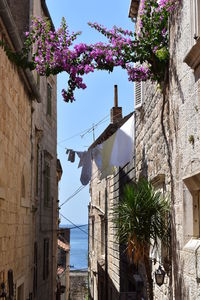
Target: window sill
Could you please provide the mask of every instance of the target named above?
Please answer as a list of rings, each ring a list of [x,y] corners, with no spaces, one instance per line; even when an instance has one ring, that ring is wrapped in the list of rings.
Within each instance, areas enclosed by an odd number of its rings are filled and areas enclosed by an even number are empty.
[[[198,251],[200,254],[200,239],[198,238],[191,238],[183,248],[183,250],[189,252],[194,253]]]
[[[184,61],[188,66],[194,70],[195,78],[197,81],[200,77],[200,37],[196,42],[195,44],[188,53],[185,58]]]
[[[5,200],[5,189],[2,187],[0,187],[0,199]]]
[[[27,199],[23,197],[21,197],[21,202],[20,203],[21,207],[30,208],[30,203],[29,199]]]

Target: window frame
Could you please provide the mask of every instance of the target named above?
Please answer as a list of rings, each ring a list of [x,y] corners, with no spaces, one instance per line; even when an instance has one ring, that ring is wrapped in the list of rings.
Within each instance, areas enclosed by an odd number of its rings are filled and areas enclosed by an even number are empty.
[[[104,256],[105,254],[105,218],[103,217],[101,217],[101,255]]]
[[[45,159],[44,164],[44,173],[43,180],[44,196],[44,206],[49,207],[51,202],[51,165],[49,160]]]
[[[49,238],[45,238],[44,240],[43,259],[43,280],[44,280],[48,279],[49,275],[49,248],[50,250],[49,243]]]

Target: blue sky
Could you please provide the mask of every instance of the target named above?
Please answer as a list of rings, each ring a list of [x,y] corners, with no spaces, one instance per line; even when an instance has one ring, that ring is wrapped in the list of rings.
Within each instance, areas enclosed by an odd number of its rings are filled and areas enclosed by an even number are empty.
[[[125,71],[117,68],[113,73],[109,74],[106,72],[98,71],[85,77],[85,81],[88,89],[75,92],[76,103],[66,103],[62,100],[61,91],[63,87],[67,87],[67,74],[59,74],[58,79],[58,155],[63,168],[63,175],[59,187],[59,199],[61,204],[77,190],[81,186],[80,179],[80,175],[81,169],[77,169],[78,163],[78,159],[73,163],[68,162],[65,152],[65,148],[70,148],[80,151],[86,150],[93,143],[93,136],[92,132],[87,134],[82,138],[79,133],[89,128],[107,116],[103,123],[94,129],[96,139],[109,123],[110,110],[114,103],[114,85],[118,84],[119,106],[122,106],[123,116],[132,111],[134,106],[133,91],[133,83],[128,81],[128,77]],[[91,43],[103,40],[103,38],[99,33],[92,29],[87,24],[88,21],[97,22],[104,25],[109,28],[115,25],[128,29],[134,29],[134,24],[128,17],[130,0],[59,0],[46,0],[47,4],[54,23],[56,28],[59,26],[62,17],[64,16],[71,31],[82,31],[82,35],[79,37],[78,42],[86,42]],[[61,213],[76,224],[86,224],[88,220],[88,204],[90,199],[89,192],[89,184],[81,192],[62,206]],[[61,218],[62,224],[70,223]],[[77,137],[70,138],[75,135]]]

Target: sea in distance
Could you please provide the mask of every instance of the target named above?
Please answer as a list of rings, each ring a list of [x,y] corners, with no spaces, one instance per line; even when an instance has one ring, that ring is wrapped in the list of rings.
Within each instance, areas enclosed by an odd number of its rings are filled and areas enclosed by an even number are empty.
[[[62,225],[59,227],[64,228],[70,228],[70,270],[80,270],[87,269],[88,267],[88,225],[75,225],[79,227],[76,227],[72,225]]]

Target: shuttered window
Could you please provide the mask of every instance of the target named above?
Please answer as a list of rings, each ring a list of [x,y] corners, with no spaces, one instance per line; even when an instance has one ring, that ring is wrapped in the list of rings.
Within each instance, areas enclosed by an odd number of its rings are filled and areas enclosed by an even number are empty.
[[[101,218],[101,255],[105,255],[105,219],[103,218]]]
[[[135,109],[137,109],[141,107],[143,103],[143,82],[135,82],[135,89],[134,93],[135,99],[134,97],[135,101]]]
[[[49,162],[45,162],[44,179],[44,202],[45,206],[49,206],[50,202],[51,193],[50,192],[50,166]]]
[[[43,263],[43,278],[44,280],[48,278],[49,272],[49,239],[44,239],[44,248]]]
[[[36,196],[38,196],[39,188],[39,145],[37,142],[36,147],[36,168],[35,166],[36,171],[35,182],[35,186]]]

